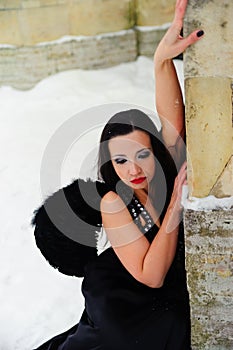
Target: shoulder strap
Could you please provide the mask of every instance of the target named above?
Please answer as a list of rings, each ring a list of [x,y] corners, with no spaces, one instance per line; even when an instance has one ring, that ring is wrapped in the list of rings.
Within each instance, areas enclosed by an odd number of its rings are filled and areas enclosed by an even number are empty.
[[[136,196],[133,192],[132,189],[127,188],[122,186],[118,192],[128,209],[132,217],[134,222],[138,227],[142,233],[146,233],[147,232],[151,229],[154,224],[152,219],[149,213],[141,202]],[[140,216],[144,219],[146,225],[142,225],[140,218]]]

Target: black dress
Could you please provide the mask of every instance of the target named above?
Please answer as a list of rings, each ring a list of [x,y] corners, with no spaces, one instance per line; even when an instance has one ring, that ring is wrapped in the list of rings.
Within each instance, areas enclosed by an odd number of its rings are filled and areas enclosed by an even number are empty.
[[[36,349],[39,350],[140,350],[190,350],[190,327],[189,304],[184,263],[184,246],[182,224],[181,226],[175,258],[168,272],[162,288],[151,288],[137,281],[124,267],[112,248],[108,248],[93,260],[86,264],[84,277],[81,289],[85,299],[85,309],[82,315],[80,322],[69,330],[51,339]],[[135,222],[151,243],[159,228],[153,224],[150,215],[134,196],[128,208]],[[147,224],[142,226],[138,214],[142,214]]]

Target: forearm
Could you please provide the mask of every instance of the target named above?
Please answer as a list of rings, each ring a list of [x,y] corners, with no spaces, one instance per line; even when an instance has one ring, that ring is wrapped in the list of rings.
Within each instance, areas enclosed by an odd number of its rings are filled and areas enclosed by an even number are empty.
[[[174,146],[177,140],[178,135],[182,134],[184,127],[184,109],[182,93],[173,61],[170,59],[163,61],[158,58],[155,53],[154,63],[155,75],[155,98],[156,108],[161,120],[162,126],[162,131],[163,135],[168,135],[171,137],[165,139],[167,146]]]
[[[172,215],[168,209],[162,225],[154,239],[151,244],[145,256],[143,263],[142,271],[143,279],[145,280],[146,284],[152,287],[157,288],[162,286],[167,273],[173,261],[176,251],[178,236],[179,228],[178,224],[179,220],[177,215],[175,221],[171,220]]]
[[[143,266],[142,270],[145,281],[149,281],[148,286],[150,283],[152,287],[158,287],[162,285],[168,271],[171,265],[174,258],[176,252],[179,228],[179,224],[181,220],[182,216],[181,198],[182,194],[182,187],[186,182],[186,163],[184,163],[181,168],[175,180],[174,187],[170,202],[161,226],[157,234],[151,244],[145,255],[143,262]]]
[[[195,30],[185,38],[180,35],[183,25],[183,21],[188,1],[186,0],[178,0],[176,3],[176,8],[173,21],[170,27],[160,42],[155,52],[154,57],[156,92],[156,104],[157,110],[161,118],[163,129],[163,134],[164,140],[167,145],[174,146],[177,140],[177,137],[180,133],[183,138],[184,136],[184,110],[182,94],[180,86],[172,59],[185,51],[188,46],[199,40],[204,33],[203,31]],[[168,126],[169,122],[175,129],[175,134]]]

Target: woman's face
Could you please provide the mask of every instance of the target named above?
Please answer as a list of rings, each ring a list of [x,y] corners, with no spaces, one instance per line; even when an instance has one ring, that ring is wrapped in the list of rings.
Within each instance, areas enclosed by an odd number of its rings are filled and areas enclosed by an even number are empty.
[[[155,171],[155,161],[153,153],[149,135],[145,132],[138,130],[136,130],[128,134],[121,136],[117,136],[109,140],[109,149],[112,163],[115,170],[117,174],[122,181],[129,186],[134,189],[144,189],[148,190],[148,185],[152,179],[154,175]]]

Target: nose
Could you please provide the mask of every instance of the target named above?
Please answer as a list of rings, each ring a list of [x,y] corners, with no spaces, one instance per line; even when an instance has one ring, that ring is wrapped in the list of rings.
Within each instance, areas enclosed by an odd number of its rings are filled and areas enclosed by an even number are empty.
[[[141,172],[141,168],[135,163],[134,162],[130,162],[130,164],[129,171],[130,175],[134,176],[139,174]]]

